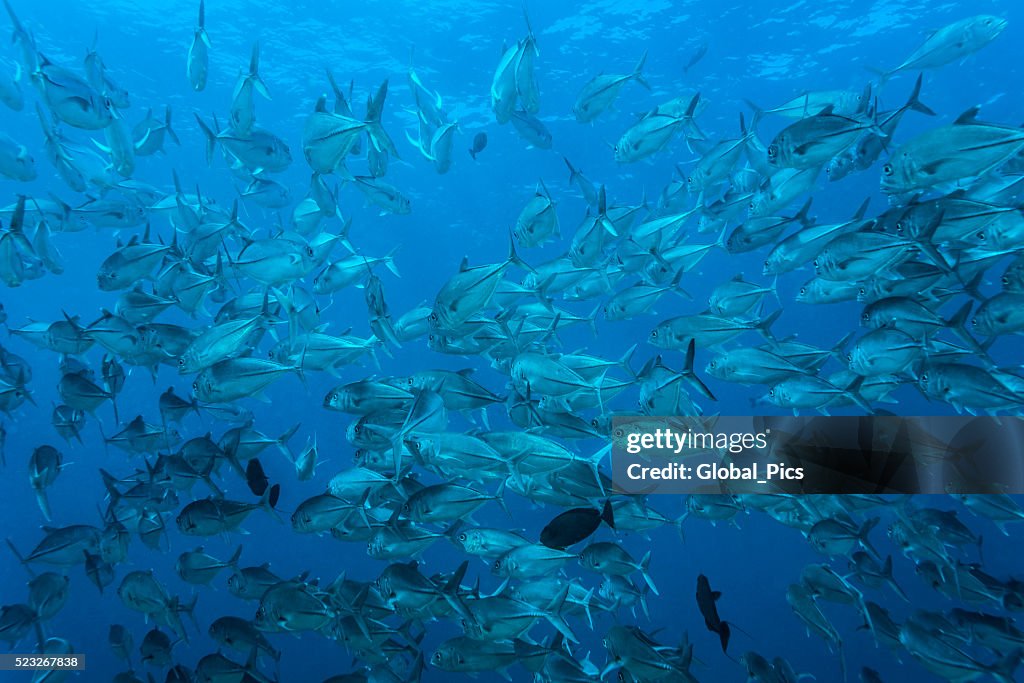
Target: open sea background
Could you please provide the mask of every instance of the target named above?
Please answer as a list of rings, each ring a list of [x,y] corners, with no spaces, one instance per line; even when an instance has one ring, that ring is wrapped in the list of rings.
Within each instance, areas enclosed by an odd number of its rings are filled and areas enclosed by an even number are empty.
[[[395,248],[401,278],[379,271],[393,316],[432,299],[466,255],[471,264],[495,263],[506,257],[508,231],[541,178],[557,201],[563,241],[519,253],[531,264],[562,254],[587,205],[570,184],[563,156],[608,191],[609,205],[638,204],[645,192],[653,201],[676,172],[696,159],[681,140],[646,162],[619,166],[608,147],[642,113],[671,98],[697,91],[711,104],[698,122],[709,138],[736,137],[745,99],[770,108],[812,89],[861,89],[872,76],[866,67],[895,67],[933,30],[974,13],[1008,18],[1006,33],[965,62],[926,72],[921,97],[939,116],[908,115],[895,135],[899,142],[981,104],[983,119],[1017,126],[1024,122],[1023,62],[1024,4],[1013,2],[736,2],[615,0],[531,3],[528,9],[539,47],[540,118],[553,134],[553,150],[530,149],[511,126],[495,124],[488,91],[502,47],[526,35],[520,4],[479,1],[383,2],[207,2],[206,25],[211,39],[209,83],[202,93],[193,92],[185,75],[185,58],[195,21],[196,4],[166,1],[79,3],[48,0],[14,7],[51,61],[76,68],[94,39],[112,78],[131,93],[130,125],[169,104],[182,145],[165,144],[166,153],[138,159],[134,178],[172,192],[171,173],[227,208],[240,189],[218,152],[207,167],[203,136],[192,115],[225,120],[239,70],[247,67],[252,40],[261,41],[260,72],[274,99],[256,98],[257,123],[288,141],[295,162],[275,178],[289,186],[296,202],[310,183],[300,144],[303,122],[321,94],[329,91],[323,69],[328,65],[343,84],[354,79],[356,112],[384,78],[391,80],[383,122],[401,151],[385,178],[412,199],[411,215],[379,215],[351,185],[341,189],[341,211],[352,219],[351,240],[364,255],[382,255]],[[650,615],[596,613],[593,633],[581,619],[571,623],[599,668],[606,662],[600,636],[613,623],[636,624],[668,646],[688,634],[698,660],[690,670],[700,681],[744,681],[744,671],[720,651],[716,635],[706,630],[694,599],[695,577],[703,572],[723,595],[718,604],[722,617],[737,625],[729,652],[780,656],[821,682],[841,680],[835,655],[792,614],[784,595],[806,564],[824,561],[797,531],[752,511],[732,525],[686,520],[684,541],[672,525],[641,535],[598,530],[599,540],[619,538],[636,559],[652,551],[651,574],[662,595],[650,597]],[[0,473],[0,533],[25,553],[40,540],[43,520],[28,482],[27,457],[39,444],[54,444],[69,463],[49,492],[56,526],[100,522],[98,507],[105,505],[100,467],[125,476],[142,465],[113,448],[106,452],[97,420],[89,419],[82,446],[63,443],[48,421],[59,375],[55,356],[12,337],[1,341],[32,364],[34,401],[5,417],[7,468]],[[292,464],[271,449],[261,459],[272,481],[282,483],[281,509],[287,514],[353,461],[344,431],[351,418],[322,409],[322,397],[335,384],[381,374],[399,376],[424,368],[477,368],[475,379],[500,394],[507,379],[481,359],[439,355],[419,340],[380,358],[381,367],[346,366],[339,380],[323,373],[281,379],[266,392],[270,402],[247,401],[261,431],[274,436],[301,422],[292,450],[316,434],[322,461],[314,481],[296,482]],[[53,236],[67,270],[0,292],[10,326],[61,319],[63,310],[89,323],[118,299],[96,288],[96,269],[120,240],[139,232],[90,229]],[[365,546],[318,536],[301,536],[258,511],[243,524],[248,534],[202,540],[207,553],[226,559],[241,542],[243,567],[269,562],[277,575],[373,580],[386,565],[365,555]],[[659,352],[644,342],[655,324],[666,317],[702,311],[713,287],[739,273],[760,283],[763,250],[735,257],[715,250],[681,282],[695,301],[665,297],[651,314],[624,323],[597,319],[596,337],[583,325],[563,333],[563,346],[615,359],[636,343],[635,368]],[[119,601],[113,584],[101,595],[74,566],[69,605],[45,627],[89,657],[83,681],[106,681],[125,668],[106,644],[109,624],[125,624],[139,643],[150,626]],[[414,105],[405,76],[411,56],[418,73],[460,124],[452,169],[441,176],[407,143],[403,131],[415,132]],[[827,348],[858,327],[860,304],[813,306],[794,302],[797,289],[812,273],[806,268],[778,279],[783,314],[773,331]],[[851,678],[867,665],[891,682],[938,680],[911,658],[876,646],[854,609],[825,603],[824,609],[843,638]],[[31,184],[0,180],[0,205],[13,204],[17,193],[81,203],[48,165],[32,104],[39,93],[23,82],[28,104],[21,113],[0,108],[0,130],[29,147],[40,174]],[[359,667],[343,647],[316,634],[270,636],[282,653],[279,681],[315,681]],[[229,595],[225,572],[200,594],[189,642],[174,645],[174,659],[190,667],[218,646],[205,634],[210,621],[227,614],[251,618],[256,608]],[[628,73],[646,49],[649,92],[629,82],[614,108],[589,126],[575,122],[571,109],[579,88],[598,72]],[[875,214],[885,208],[877,167],[834,184],[818,179],[812,213],[822,223],[847,219],[868,196]],[[1007,536],[945,497],[919,502],[956,510],[984,539],[984,568],[995,577],[1024,576],[1024,529]],[[893,517],[886,512],[872,539],[883,555],[894,554],[896,577],[913,601],[908,606],[886,590],[867,593],[899,616],[914,608],[945,609],[952,604],[915,577],[913,565],[883,535]],[[173,571],[177,554],[201,544],[178,533],[171,514],[163,552],[134,541],[117,581],[129,570],[152,568],[171,594],[187,599],[193,591]],[[170,385],[186,396],[192,381],[164,365],[155,383],[144,369],[134,368],[118,401],[122,420],[139,414],[158,424],[157,397]],[[512,521],[491,504],[473,515],[479,524],[520,529],[533,538],[556,511],[507,494]],[[370,336],[362,290],[350,288],[320,302],[331,331]],[[786,413],[771,405],[751,404],[764,390],[705,379],[719,400],[704,410],[729,415]],[[10,552],[0,553],[0,604],[22,602],[28,576]],[[913,386],[903,386],[886,408],[900,415],[953,414],[949,405],[927,402]],[[249,202],[242,219],[261,236],[290,219],[290,209],[269,211]],[[443,540],[424,553],[424,573],[451,571],[465,558]],[[895,76],[880,95],[883,111],[902,105],[916,75]],[[1000,338],[992,353],[1004,365],[1021,365],[1020,337]],[[180,429],[185,437],[225,431],[212,417],[191,415]],[[461,633],[456,623],[429,623],[423,651]],[[493,591],[502,581],[474,559],[465,583]],[[684,513],[682,497],[652,497],[651,506],[673,519]],[[251,500],[244,482],[227,472],[223,485],[229,497]],[[767,142],[788,120],[769,116],[759,123],[759,137]],[[466,151],[477,132],[487,132],[489,144],[474,163]],[[117,431],[109,405],[96,411],[107,435]],[[448,681],[460,676],[428,666],[423,681]],[[709,46],[704,59],[684,74],[683,66],[702,43]],[[636,409],[635,389],[615,399],[616,409]],[[169,241],[172,227],[155,217],[153,233]],[[499,407],[490,411],[493,429],[509,426]],[[596,302],[566,303],[566,309],[588,314]],[[197,325],[177,310],[160,321]],[[664,352],[667,365],[681,368],[683,353]],[[600,440],[574,442],[580,452],[593,453]],[[5,42],[0,57],[17,60],[17,49]],[[532,633],[546,640],[552,629],[541,622]],[[90,135],[64,127],[66,133],[86,144]],[[96,347],[86,357],[98,369],[102,351]],[[529,680],[527,671],[514,665],[512,679]],[[29,680],[28,674],[3,673],[1,680]],[[470,429],[460,416],[452,416],[453,429]],[[483,673],[476,681],[501,680],[496,673]],[[697,349],[698,372],[709,352]],[[11,649],[32,650],[31,637]],[[691,243],[715,239],[693,233]]]

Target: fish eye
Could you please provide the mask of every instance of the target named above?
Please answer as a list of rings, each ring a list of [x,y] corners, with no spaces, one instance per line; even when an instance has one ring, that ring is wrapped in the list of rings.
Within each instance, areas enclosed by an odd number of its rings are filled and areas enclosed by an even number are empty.
[[[657,338],[658,336],[658,330],[656,329],[651,332],[651,338]]]
[[[927,382],[929,377],[927,372],[921,374],[920,379],[923,382]]]
[[[625,431],[621,428],[617,428],[614,432],[614,436],[618,438],[620,438],[624,435]]]
[[[853,357],[852,353],[847,353],[846,355],[848,362],[852,362],[853,361]]]
[[[711,362],[710,360],[709,367],[712,368],[716,368],[717,366],[717,361],[713,360]]]
[[[198,382],[193,382],[192,386],[193,390],[198,392],[199,388]]]
[[[903,221],[897,221],[895,225],[895,229],[898,234],[902,234],[904,230],[904,225]]]
[[[773,388],[771,389],[769,389],[768,394],[770,397],[774,397],[775,395],[775,389]]]
[[[314,251],[312,247],[307,247],[307,254],[312,257],[314,255]]]
[[[986,237],[985,232],[980,230],[977,234],[977,238],[982,241],[985,241]]]
[[[496,560],[494,564],[494,569],[496,570],[500,569],[501,565],[501,560],[499,559],[500,560]]]
[[[799,291],[800,295],[806,295],[807,291],[806,287],[801,287]]]
[[[458,539],[460,542],[464,542],[468,539],[467,533],[463,532],[458,535]]]
[[[893,176],[894,170],[892,164],[886,163],[883,167],[883,174],[886,176]]]

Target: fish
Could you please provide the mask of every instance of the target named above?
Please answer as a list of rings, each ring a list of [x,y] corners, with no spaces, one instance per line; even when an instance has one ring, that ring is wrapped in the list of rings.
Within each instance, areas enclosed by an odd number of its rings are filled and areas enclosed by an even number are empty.
[[[586,508],[571,509],[561,513],[557,516],[542,529],[540,537],[541,543],[551,548],[562,549],[580,542],[595,532],[603,522],[615,530],[614,514],[610,501],[605,501],[602,511]]]
[[[721,592],[712,590],[708,579],[704,574],[698,575],[696,597],[698,607],[704,619],[708,630],[718,635],[723,653],[727,652],[731,631],[729,623],[720,619],[717,609],[717,601],[721,596]]]
[[[205,89],[208,78],[209,59],[208,52],[211,46],[209,38],[205,28],[205,11],[204,0],[200,0],[197,23],[194,32],[193,40],[187,55],[187,75],[191,86],[194,91],[199,92]]]
[[[1024,147],[1024,131],[1013,127],[977,122],[979,108],[973,107],[960,115],[952,124],[924,132],[897,148],[882,168],[881,187],[888,194],[904,194],[957,182],[972,176],[980,175],[1011,157]]]
[[[700,97],[699,93],[692,98],[685,112],[677,116],[656,113],[645,117],[623,133],[613,150],[615,160],[619,163],[632,163],[647,158],[664,150],[680,131],[692,122]]]
[[[17,142],[5,134],[0,134],[0,174],[12,180],[27,182],[34,180],[37,176],[34,159],[25,146]]]
[[[709,49],[709,43],[701,43],[694,51],[683,68],[683,72],[684,74],[688,73],[690,69],[697,65],[705,56]]]
[[[471,148],[468,150],[471,156],[475,161],[478,154],[486,148],[488,140],[486,132],[480,132],[474,136]]]
[[[523,110],[514,110],[511,115],[510,120],[519,135],[533,147],[539,149],[551,149],[553,142],[551,133],[541,120]]]
[[[978,15],[965,18],[931,32],[926,40],[909,56],[900,64],[891,70],[878,72],[883,85],[889,78],[900,72],[940,67],[964,58],[977,51],[994,40],[1004,31],[1008,24],[1005,19],[990,15]]]
[[[631,74],[620,76],[603,74],[595,77],[586,83],[577,96],[573,109],[577,121],[581,123],[588,123],[594,120],[614,104],[622,88],[628,81],[633,80],[649,91],[650,87],[642,73],[648,53],[645,51]]]

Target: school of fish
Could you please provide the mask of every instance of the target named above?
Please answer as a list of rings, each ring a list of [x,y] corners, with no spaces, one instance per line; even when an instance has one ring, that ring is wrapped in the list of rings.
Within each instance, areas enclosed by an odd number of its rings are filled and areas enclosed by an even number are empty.
[[[493,263],[462,263],[424,305],[402,313],[389,308],[384,290],[400,273],[401,254],[367,255],[358,246],[360,227],[344,217],[339,189],[352,187],[383,214],[416,214],[411,197],[385,179],[400,151],[385,125],[389,83],[373,84],[364,109],[329,68],[321,95],[298,131],[265,129],[256,113],[274,90],[261,76],[258,41],[219,113],[193,115],[202,139],[178,139],[169,106],[139,103],[119,86],[93,44],[82,63],[51,61],[6,0],[16,58],[0,72],[0,102],[39,125],[32,140],[0,135],[0,172],[9,201],[0,212],[0,275],[9,301],[29,279],[60,276],[79,231],[117,232],[91,286],[117,298],[111,309],[69,311],[55,321],[7,321],[11,341],[0,347],[0,451],[23,411],[36,411],[32,365],[16,349],[49,354],[61,369],[50,434],[40,434],[29,461],[30,485],[46,523],[31,550],[8,544],[30,575],[25,593],[1,595],[0,639],[16,651],[75,653],[75,637],[50,623],[81,591],[94,590],[138,613],[136,623],[101,625],[125,668],[111,680],[222,683],[296,680],[281,661],[280,639],[301,636],[310,648],[346,651],[354,663],[327,682],[412,682],[423,676],[491,673],[538,682],[746,680],[750,683],[797,683],[800,665],[751,646],[733,658],[729,640],[743,629],[743,609],[713,577],[696,576],[695,601],[678,608],[700,614],[714,639],[659,643],[658,624],[634,625],[660,593],[651,572],[660,550],[628,551],[623,540],[660,527],[740,523],[757,514],[790,528],[820,554],[785,590],[793,622],[836,656],[832,680],[882,681],[871,668],[848,672],[843,637],[828,614],[849,610],[913,677],[927,671],[945,681],[1012,680],[1024,654],[1023,580],[986,572],[981,537],[1024,523],[1024,509],[998,489],[982,496],[950,486],[954,508],[880,496],[690,495],[680,517],[657,511],[672,500],[614,494],[608,464],[614,415],[673,415],[713,424],[715,392],[733,383],[763,387],[763,402],[795,412],[877,412],[905,384],[960,413],[1018,415],[1024,406],[1024,375],[991,356],[1014,347],[1024,327],[1024,128],[985,120],[977,108],[950,115],[929,108],[922,75],[976,53],[1008,28],[999,16],[970,16],[939,30],[862,90],[807,91],[772,108],[740,104],[738,136],[720,137],[698,122],[708,103],[695,92],[659,104],[624,127],[611,153],[619,164],[691,155],[654,201],[615,205],[612,186],[596,185],[566,158],[570,181],[588,206],[574,231],[562,233],[558,198],[542,180],[494,243]],[[489,93],[495,124],[511,126],[532,148],[552,150],[538,79],[548,62],[527,17],[525,35],[499,55]],[[418,128],[404,133],[415,163],[436,174],[487,159],[487,133],[474,130],[469,155],[451,105],[410,67],[407,76]],[[299,425],[279,435],[264,434],[246,403],[280,381],[304,382],[315,372],[338,378],[323,400],[303,392],[310,408],[345,415],[344,442],[294,444]],[[236,538],[250,515],[268,515],[298,534],[313,534],[338,560],[336,576],[279,576],[257,543],[243,544],[228,558],[206,553],[203,538]],[[780,278],[806,279],[796,300],[826,312],[833,302],[862,302],[863,314],[831,348],[817,348],[781,332],[786,320],[776,285]],[[160,153],[167,144],[191,146],[243,188],[227,207],[174,173],[155,186],[135,177],[136,158]],[[65,468],[68,448],[79,453],[75,467],[102,469],[101,517],[70,520],[46,493]],[[820,220],[811,215],[814,189],[854,174],[876,175],[889,204]],[[595,75],[583,84],[570,115],[583,125],[608,114],[626,88],[649,89],[643,53],[628,73]],[[624,339],[615,359],[561,349],[559,332],[598,321],[650,320],[648,339]],[[759,278],[722,273],[709,302],[693,302],[685,288],[688,275],[713,251],[765,256]],[[216,35],[201,3],[182,74],[195,92],[206,89]],[[142,543],[159,562],[171,535],[195,536],[196,548],[172,560],[181,585],[171,587],[127,559],[130,544]],[[544,529],[478,525],[474,511],[503,508],[514,496],[551,511]],[[465,371],[423,368],[402,377],[387,372],[390,355],[406,345],[466,359]],[[321,481],[324,492],[303,501],[290,496],[289,481],[272,481],[259,461],[269,449],[289,458],[298,482]],[[243,612],[200,624],[194,610],[214,584],[229,592]],[[117,405],[125,383],[148,383],[175,369],[180,379],[145,405]],[[947,610],[914,609],[901,584],[917,580],[944,597]],[[380,564],[378,576],[352,575],[337,548],[362,549]],[[358,286],[365,294],[366,312],[325,310],[335,292]],[[419,558],[433,544],[449,544],[462,561],[427,571]],[[269,230],[246,225],[246,207],[284,212],[290,220]],[[728,672],[706,666],[693,649],[697,641],[732,658]],[[288,187],[273,176],[302,163],[309,166],[309,188]],[[17,187],[44,174],[54,178],[47,196],[30,196]],[[472,372],[483,365],[508,378],[490,386]],[[900,122],[927,118],[926,132],[903,136]],[[440,621],[461,633],[440,643],[429,637]],[[204,633],[216,644],[204,655],[186,646]],[[36,672],[32,681],[64,681],[72,672]],[[786,123],[769,141],[758,130],[779,119]],[[681,71],[695,69],[710,48],[703,44]],[[219,426],[204,435],[199,414]],[[681,314],[658,320],[656,305]],[[881,528],[893,550],[879,552]]]

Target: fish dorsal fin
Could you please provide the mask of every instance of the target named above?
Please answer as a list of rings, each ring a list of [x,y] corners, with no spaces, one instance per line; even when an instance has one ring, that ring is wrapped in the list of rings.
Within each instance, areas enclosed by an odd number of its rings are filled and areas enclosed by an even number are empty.
[[[469,261],[468,256],[464,256],[459,268],[459,272],[466,272],[469,268]]]
[[[719,591],[712,591],[711,595],[712,601],[717,601],[721,596],[723,594]]]
[[[975,106],[965,111],[955,120],[954,125],[967,125],[976,123],[978,113],[980,112],[980,106]]]
[[[831,115],[834,113],[834,104],[829,104],[823,109],[819,112],[818,116]]]

